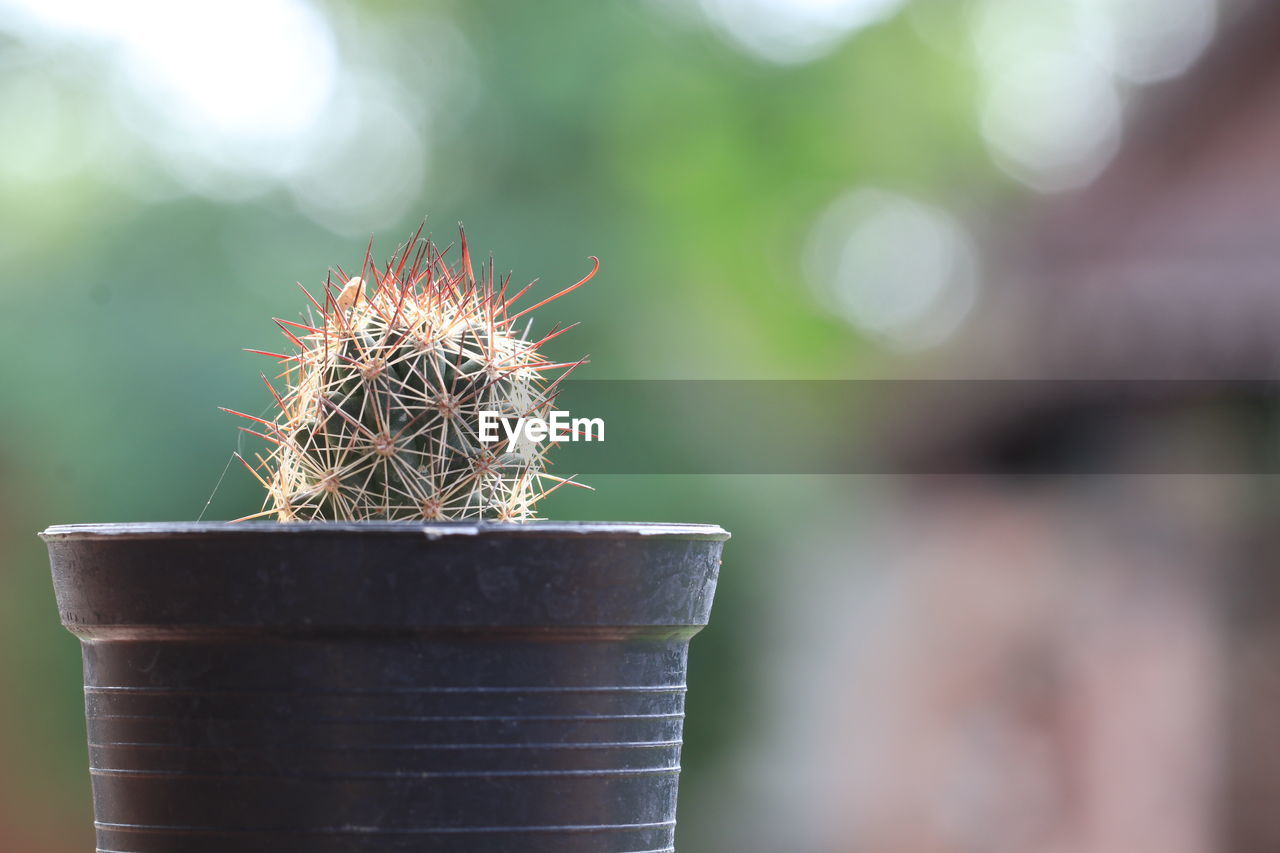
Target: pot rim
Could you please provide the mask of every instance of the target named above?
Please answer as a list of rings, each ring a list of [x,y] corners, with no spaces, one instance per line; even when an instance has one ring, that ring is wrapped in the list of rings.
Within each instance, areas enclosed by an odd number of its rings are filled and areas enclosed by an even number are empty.
[[[297,522],[251,521],[81,523],[52,525],[39,534],[44,541],[231,537],[247,534],[278,533],[291,536],[336,534],[423,536],[432,540],[448,537],[584,537],[600,539],[639,538],[657,537],[661,538],[724,541],[731,535],[717,524],[691,523],[535,520],[520,523],[489,521],[314,521]]]

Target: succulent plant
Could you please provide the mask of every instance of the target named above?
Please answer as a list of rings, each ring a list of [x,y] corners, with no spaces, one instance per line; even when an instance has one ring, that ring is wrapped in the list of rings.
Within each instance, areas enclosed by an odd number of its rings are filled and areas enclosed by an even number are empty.
[[[465,236],[459,227],[460,260],[455,266],[420,230],[383,265],[374,263],[371,243],[358,277],[332,270],[319,300],[303,288],[311,304],[306,322],[275,320],[295,350],[288,354],[249,350],[283,362],[282,389],[263,376],[276,404],[272,419],[232,412],[257,423],[242,429],[269,442],[268,452],[245,464],[268,492],[262,511],[246,518],[274,515],[281,521],[331,520],[488,519],[519,521],[536,518],[536,502],[562,485],[578,483],[546,471],[548,444],[502,438],[490,444],[480,441],[480,412],[497,412],[504,418],[545,418],[553,408],[559,385],[572,369],[586,361],[555,363],[538,352],[541,345],[570,329],[557,326],[537,340],[530,340],[531,312],[591,280],[600,262],[582,280],[527,308],[513,309],[533,284],[509,295],[510,276],[495,280],[492,258],[475,276]]]

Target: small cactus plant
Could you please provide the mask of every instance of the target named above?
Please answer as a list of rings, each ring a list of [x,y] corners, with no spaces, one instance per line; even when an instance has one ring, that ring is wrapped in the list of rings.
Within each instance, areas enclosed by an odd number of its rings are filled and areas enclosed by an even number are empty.
[[[267,419],[236,412],[262,429],[242,428],[272,445],[249,469],[268,492],[262,511],[246,518],[274,515],[281,521],[487,519],[521,521],[536,518],[536,502],[572,479],[556,477],[546,470],[547,443],[510,446],[507,438],[488,444],[480,442],[480,413],[488,410],[509,418],[548,416],[561,380],[584,361],[556,364],[538,352],[541,345],[572,327],[554,328],[537,340],[530,340],[529,313],[588,282],[599,268],[599,260],[584,279],[527,308],[512,310],[532,285],[508,294],[509,275],[497,282],[491,261],[475,276],[465,237],[460,226],[460,260],[456,265],[420,231],[382,266],[374,263],[371,243],[359,277],[331,271],[320,301],[303,288],[314,310],[306,323],[274,320],[296,350],[290,354],[253,351],[285,363],[282,390],[264,376],[275,402],[275,418]]]

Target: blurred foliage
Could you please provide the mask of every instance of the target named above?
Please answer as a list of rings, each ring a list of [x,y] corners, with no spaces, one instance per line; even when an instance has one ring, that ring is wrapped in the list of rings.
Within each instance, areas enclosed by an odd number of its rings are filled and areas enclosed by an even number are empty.
[[[653,3],[509,2],[421,3],[384,1],[324,6],[338,30],[378,21],[416,34],[449,20],[470,58],[454,70],[467,79],[417,80],[402,53],[374,56],[408,93],[449,86],[463,93],[430,118],[430,158],[417,202],[393,224],[377,223],[375,245],[388,254],[425,214],[434,235],[447,241],[456,221],[518,281],[541,277],[543,294],[582,275],[592,254],[603,258],[601,277],[540,320],[583,323],[553,344],[552,356],[591,355],[588,378],[840,378],[864,372],[886,359],[881,350],[817,306],[803,280],[800,257],[808,228],[824,205],[852,186],[884,186],[949,205],[975,205],[1000,187],[975,127],[973,63],[965,50],[962,4],[920,3],[853,36],[831,55],[803,65],[777,66],[743,55],[694,18]],[[367,238],[325,230],[268,179],[239,199],[192,193],[139,138],[148,132],[117,110],[118,93],[93,83],[112,58],[32,43],[7,33],[0,5],[0,67],[62,93],[64,108],[55,140],[67,147],[94,140],[84,167],[63,174],[0,169],[0,392],[0,478],[0,758],[0,832],[30,832],[34,850],[86,850],[89,822],[75,642],[58,627],[37,529],[54,522],[195,519],[220,482],[206,517],[227,518],[257,509],[258,486],[235,466],[219,480],[238,441],[235,423],[216,406],[259,412],[268,402],[256,374],[268,365],[240,349],[278,345],[271,316],[296,317],[305,304],[293,282],[317,285],[331,264],[356,266]],[[751,723],[762,613],[760,576],[787,571],[787,543],[805,535],[809,512],[840,512],[841,488],[773,478],[597,477],[595,494],[561,491],[546,512],[553,517],[714,521],[733,531],[712,627],[694,643],[682,831],[691,852],[715,844],[701,798],[731,775],[734,745]],[[8,113],[0,155],[24,151],[24,115]],[[432,51],[430,38],[411,50]]]

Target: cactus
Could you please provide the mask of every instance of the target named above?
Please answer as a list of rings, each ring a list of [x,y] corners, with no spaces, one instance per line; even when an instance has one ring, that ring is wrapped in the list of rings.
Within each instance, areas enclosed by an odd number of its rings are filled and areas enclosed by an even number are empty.
[[[572,327],[554,328],[537,341],[530,340],[530,312],[588,282],[599,268],[599,260],[584,279],[519,312],[512,307],[533,285],[508,295],[509,276],[496,282],[491,259],[476,277],[460,226],[460,261],[456,266],[420,231],[382,267],[373,262],[371,242],[359,277],[331,271],[321,302],[303,288],[314,309],[306,323],[275,320],[296,351],[286,354],[249,350],[284,363],[282,390],[263,377],[275,401],[275,417],[267,419],[226,410],[257,423],[241,429],[267,441],[271,448],[253,464],[241,459],[268,492],[262,511],[246,518],[274,515],[281,521],[490,519],[520,521],[536,518],[535,505],[551,491],[576,481],[546,471],[548,443],[510,446],[506,437],[488,445],[479,440],[479,412],[493,410],[508,418],[548,416],[561,381],[584,360],[556,364],[539,353],[538,347]]]

